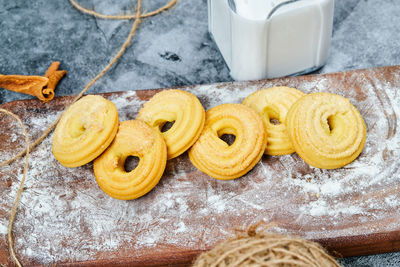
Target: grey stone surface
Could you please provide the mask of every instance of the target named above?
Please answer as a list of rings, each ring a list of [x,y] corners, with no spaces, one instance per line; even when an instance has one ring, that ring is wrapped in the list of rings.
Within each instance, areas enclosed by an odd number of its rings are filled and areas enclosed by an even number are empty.
[[[10,1],[0,0],[0,74],[43,75],[50,62],[56,60],[61,61],[61,68],[67,70],[68,74],[59,85],[55,95],[77,94],[108,62],[118,50],[129,32],[132,21],[107,21],[85,15],[74,9],[67,0],[37,0],[33,1],[17,0]],[[206,0],[180,0],[176,7],[155,17],[144,19],[123,58],[100,80],[88,92],[102,92],[169,87],[182,85],[212,83],[232,80],[222,58],[207,32],[207,11]],[[336,0],[333,35],[329,59],[326,65],[317,72],[322,73],[400,64],[400,0]],[[348,258],[341,261],[344,266],[400,266],[400,252],[380,255]],[[93,7],[97,11],[109,14],[130,13],[136,4],[134,0],[81,0],[82,6]],[[0,89],[0,103],[31,97]],[[163,5],[167,0],[147,0],[143,2],[145,10],[152,10]]]

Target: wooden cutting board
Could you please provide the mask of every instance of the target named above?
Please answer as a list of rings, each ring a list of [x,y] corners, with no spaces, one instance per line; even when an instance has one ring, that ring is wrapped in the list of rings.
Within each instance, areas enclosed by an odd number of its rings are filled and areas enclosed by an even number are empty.
[[[224,103],[239,103],[248,95],[256,90],[276,85],[295,87],[307,93],[321,91],[333,92],[348,98],[360,111],[367,125],[367,141],[363,152],[352,164],[337,170],[324,170],[310,167],[295,154],[284,156],[264,156],[254,169],[242,178],[231,181],[218,181],[196,170],[190,162],[186,153],[168,162],[166,170],[159,184],[147,196],[131,201],[121,201],[110,198],[101,191],[95,181],[91,164],[73,169],[63,168],[51,155],[51,135],[32,152],[29,171],[14,228],[16,253],[24,265],[77,265],[81,266],[114,265],[134,265],[141,266],[171,264],[175,266],[188,264],[199,253],[212,247],[221,240],[234,235],[236,229],[244,228],[261,220],[277,223],[270,231],[297,235],[320,242],[329,250],[347,256],[396,251],[400,250],[400,119],[400,65],[382,68],[250,82],[192,86],[179,88],[195,93],[206,109]],[[0,106],[20,115],[28,128],[31,140],[35,140],[73,98],[59,97],[46,104],[34,100],[16,101]],[[15,196],[22,171],[22,159],[0,169],[0,264],[9,264],[6,237],[9,211]],[[135,118],[141,105],[159,90],[143,90],[103,94],[117,105],[121,121]],[[8,117],[0,115],[0,160],[6,159],[23,148],[22,136],[16,123]]]

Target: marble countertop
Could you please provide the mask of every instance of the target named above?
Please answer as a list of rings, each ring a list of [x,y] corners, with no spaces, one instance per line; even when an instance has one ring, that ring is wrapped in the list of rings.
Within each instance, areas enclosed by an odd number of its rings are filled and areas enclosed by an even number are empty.
[[[60,60],[62,69],[69,71],[67,77],[62,80],[56,90],[56,95],[78,94],[83,88],[109,61],[121,46],[129,32],[132,21],[114,21],[97,19],[79,12],[67,1],[39,0],[35,1],[13,0],[15,1],[0,0],[0,74],[43,75],[51,61]],[[207,31],[207,0],[180,0],[173,9],[162,14],[143,20],[129,48],[118,63],[90,89],[89,93],[155,88],[163,88],[183,85],[212,83],[230,81],[229,71]],[[392,0],[335,0],[333,34],[329,58],[325,66],[317,72],[322,73],[400,64],[400,1]],[[80,0],[81,5],[108,14],[131,13],[136,3],[132,0]],[[400,253],[386,254],[347,258],[340,262],[345,266],[400,266]],[[0,89],[0,103],[31,97]],[[145,0],[143,4],[145,10],[153,10],[163,5],[167,0]]]

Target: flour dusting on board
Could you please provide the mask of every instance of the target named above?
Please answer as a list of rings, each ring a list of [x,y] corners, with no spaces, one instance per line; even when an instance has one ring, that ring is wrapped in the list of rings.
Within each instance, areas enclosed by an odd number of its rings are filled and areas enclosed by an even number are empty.
[[[197,171],[185,154],[168,162],[165,173],[159,184],[147,196],[131,201],[121,201],[110,198],[102,192],[95,182],[91,164],[72,169],[62,167],[53,157],[51,151],[51,136],[32,152],[29,171],[14,229],[15,234],[16,250],[24,261],[46,264],[114,257],[118,255],[128,256],[130,251],[134,251],[137,258],[151,248],[161,250],[166,247],[191,250],[206,249],[225,237],[233,235],[236,228],[250,225],[260,220],[275,221],[278,225],[273,231],[298,234],[307,238],[324,238],[372,233],[376,224],[384,220],[386,230],[400,230],[400,226],[387,214],[400,214],[400,198],[396,197],[400,189],[400,172],[395,159],[400,158],[400,88],[396,88],[391,84],[400,84],[400,75],[395,76],[397,82],[389,83],[378,79],[372,80],[357,73],[342,79],[352,79],[358,88],[347,88],[331,82],[326,76],[316,76],[311,80],[281,79],[278,84],[296,87],[305,92],[327,91],[337,93],[350,99],[363,115],[368,129],[366,145],[360,157],[350,164],[338,170],[324,170],[308,166],[295,154],[277,157],[265,156],[247,176],[231,181],[219,181]],[[206,109],[224,103],[239,103],[248,95],[256,90],[275,85],[272,80],[261,83],[237,83],[217,85],[205,85],[186,88],[198,97]],[[8,213],[18,188],[18,182],[22,176],[22,159],[1,169],[3,179],[11,182],[0,194],[0,234],[5,241],[8,222]],[[121,121],[135,118],[139,109],[143,103],[133,90],[110,98],[117,106]],[[44,114],[38,112],[34,118],[22,113],[32,139],[40,134],[43,129],[59,116],[60,112],[50,111]],[[18,143],[19,149],[24,146],[18,127],[11,127],[15,123],[9,123],[9,141]],[[16,152],[6,148],[0,155],[1,161]],[[354,223],[347,225],[349,218]],[[354,222],[361,226],[355,227]]]

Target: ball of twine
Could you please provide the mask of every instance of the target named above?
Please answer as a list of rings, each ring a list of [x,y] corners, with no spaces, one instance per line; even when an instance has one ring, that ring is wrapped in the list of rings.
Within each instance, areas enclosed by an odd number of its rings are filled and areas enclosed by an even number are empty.
[[[193,267],[203,267],[245,266],[251,266],[255,267],[262,266],[296,266],[335,267],[340,266],[332,256],[330,256],[320,244],[297,237],[267,232],[256,232],[255,227],[251,227],[246,233],[227,240],[221,243],[211,250],[200,255],[196,260]]]

